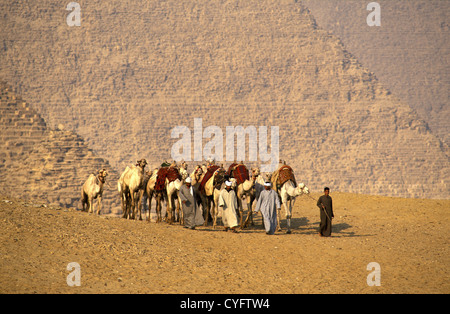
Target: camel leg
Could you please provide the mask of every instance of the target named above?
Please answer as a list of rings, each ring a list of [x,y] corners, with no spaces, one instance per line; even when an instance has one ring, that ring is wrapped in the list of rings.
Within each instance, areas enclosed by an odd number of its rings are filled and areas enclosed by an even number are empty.
[[[286,213],[287,226],[287,230],[286,233],[289,234],[291,233],[291,218],[292,204],[292,200],[289,200],[287,205],[286,208],[287,212]]]
[[[122,213],[122,218],[126,218],[126,199],[124,193],[121,193],[121,199],[122,209],[123,215]]]
[[[142,192],[140,191],[138,191],[137,194],[138,195],[137,210],[139,213],[139,220],[142,220]]]
[[[97,206],[97,215],[100,215],[101,208],[101,204],[102,196],[99,195],[98,197]]]
[[[210,210],[209,205],[210,207],[209,201],[206,194],[202,200],[202,206],[207,209],[206,210],[204,214],[204,222],[203,226],[207,226],[209,218]]]
[[[244,227],[245,229],[248,225],[250,220],[251,220],[251,224],[253,225],[252,206],[251,200],[249,200],[249,202],[247,204],[248,213],[246,219],[244,223]]]
[[[173,195],[172,199],[173,213],[173,221],[175,222],[179,222],[180,209],[178,195],[176,191]]]
[[[126,214],[125,218],[128,219],[132,218],[131,217],[131,210],[132,202],[131,197],[129,193],[127,193],[126,196]]]
[[[176,221],[180,223],[181,225],[181,206],[180,202],[181,203],[180,199],[178,195],[178,191],[177,190],[175,199],[174,201],[176,205],[177,216]]]
[[[82,210],[84,213],[87,209],[87,196],[83,191],[81,200],[82,204]]]
[[[156,209],[157,218],[156,223],[162,222],[160,221],[162,220],[161,213],[161,200],[160,195],[158,192],[155,196],[156,206],[155,211]]]
[[[136,192],[136,204],[135,213],[136,219],[141,220],[142,220],[142,202],[141,193],[138,189],[138,192]]]
[[[277,231],[281,231],[282,230],[281,225],[280,219],[281,215],[281,209],[276,210],[278,211],[277,214]]]
[[[167,216],[167,222],[170,224],[174,223],[173,222],[174,217],[173,217],[172,200],[172,195],[167,195],[168,199],[167,200],[166,212]]]
[[[148,204],[148,208],[147,221],[150,222],[151,218],[152,209],[152,205],[153,191],[151,191],[149,195],[147,195]]]
[[[134,194],[131,190],[130,192],[130,205],[129,214],[128,212],[129,219],[134,219],[134,213],[135,205],[134,203],[135,199]]]
[[[238,216],[240,216],[240,220],[239,224],[241,229],[243,229],[244,228],[243,223],[244,223],[243,218],[243,209],[242,200],[240,195],[238,195],[238,199],[237,197],[239,210],[240,215]]]
[[[90,198],[89,202],[90,206],[90,211],[88,212],[92,213],[95,213],[94,206],[95,201],[94,198]]]
[[[213,229],[215,229],[217,221],[217,211],[216,204],[213,199],[210,204],[211,204],[212,208],[211,206],[211,215],[213,223]],[[212,197],[214,197],[213,195]]]
[[[179,224],[182,225],[184,223],[182,207],[182,203],[180,198],[178,196],[177,201],[179,202],[177,202],[179,213]]]

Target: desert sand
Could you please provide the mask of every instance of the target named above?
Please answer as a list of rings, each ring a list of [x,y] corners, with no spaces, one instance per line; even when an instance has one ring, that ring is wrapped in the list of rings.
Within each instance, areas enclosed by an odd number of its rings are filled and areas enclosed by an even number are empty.
[[[214,230],[210,226],[189,230],[177,224],[172,225],[142,221],[132,221],[105,215],[98,216],[78,211],[74,208],[62,208],[15,199],[4,196],[0,197],[0,293],[165,293],[221,294],[238,293],[262,294],[339,293],[383,294],[394,293],[429,293],[446,294],[450,292],[449,275],[450,260],[448,231],[450,200],[408,199],[332,192],[335,215],[332,238],[325,238],[318,236],[319,213],[314,201],[320,194],[312,193],[311,198],[304,195],[298,198],[293,213],[293,234],[286,234],[284,230],[272,236],[265,235],[259,214],[255,219],[255,225],[237,234],[224,232],[222,226]],[[66,266],[72,262],[79,263],[81,272],[80,286],[68,286],[66,279],[71,272]],[[369,286],[366,281],[371,272],[366,266],[373,261],[380,265],[380,286]]]

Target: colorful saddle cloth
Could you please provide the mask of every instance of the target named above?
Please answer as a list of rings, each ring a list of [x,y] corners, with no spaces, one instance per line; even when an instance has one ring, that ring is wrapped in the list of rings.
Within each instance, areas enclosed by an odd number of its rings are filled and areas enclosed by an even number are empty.
[[[293,169],[290,166],[284,165],[274,172],[272,176],[272,180],[273,188],[277,190],[287,181],[290,180],[294,183],[294,186],[298,186],[297,185],[295,178]]]
[[[246,181],[244,180],[249,180],[249,172],[246,166],[242,164],[233,163],[229,168],[227,172],[228,176],[236,179],[237,186],[238,185],[242,183]]]
[[[215,165],[208,167],[207,171],[204,176],[201,182],[200,181],[199,191],[202,192],[204,191],[206,183],[208,182],[210,178],[214,175],[215,171],[219,169],[221,167],[216,165]]]
[[[165,189],[165,184],[167,178],[169,182],[175,181],[177,179],[181,180],[181,176],[177,168],[173,167],[163,167],[158,170],[155,188],[156,191],[160,191]]]

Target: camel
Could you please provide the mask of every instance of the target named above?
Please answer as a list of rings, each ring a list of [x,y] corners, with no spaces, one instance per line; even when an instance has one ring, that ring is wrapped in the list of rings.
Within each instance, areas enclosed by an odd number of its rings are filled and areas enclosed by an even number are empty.
[[[143,184],[144,180],[144,170],[147,163],[145,159],[142,159],[137,162],[135,166],[127,167],[121,175],[118,181],[118,190],[120,194],[122,202],[123,218],[135,219],[136,214],[139,209],[139,220],[142,220],[141,212],[140,189],[144,188]]]
[[[240,221],[240,228],[243,229],[247,226],[250,220],[252,220],[252,204],[255,199],[255,189],[254,191],[255,184],[254,180],[249,178],[247,168],[241,163],[239,164],[234,163],[229,167],[228,174],[233,178],[237,179],[235,173],[237,167],[243,167],[241,171],[247,174],[243,174],[245,179],[236,180],[236,193],[238,200],[239,211]],[[247,205],[248,212],[245,221],[243,219],[244,209],[241,201],[248,198]]]
[[[289,234],[291,233],[291,227],[292,209],[295,203],[296,197],[305,194],[309,194],[309,189],[302,183],[297,186],[296,183],[292,168],[284,164],[276,171],[272,174],[271,179],[272,183],[272,187],[278,194],[281,200],[281,206],[285,208],[285,215],[287,222],[287,229],[286,233]],[[279,208],[277,216],[277,230],[280,231],[282,230],[280,225],[281,213],[281,208]]]
[[[165,188],[167,196],[167,206],[168,220],[171,224],[174,220],[174,205],[176,204],[177,219],[182,224],[182,219],[180,214],[182,213],[181,206],[181,200],[179,199],[178,192],[187,176],[188,176],[187,169],[187,164],[183,162],[178,169],[175,162],[174,166],[178,171],[179,175],[181,176],[181,180],[179,179],[170,182],[167,177],[165,183]]]
[[[201,193],[202,198],[202,202],[205,206],[206,212],[204,216],[204,223],[205,227],[208,223],[209,217],[210,214],[213,222],[213,229],[215,229],[217,225],[217,219],[219,215],[219,208],[218,204],[221,190],[224,188],[225,178],[225,171],[222,164],[220,167],[215,170],[212,176],[205,185],[204,193]]]
[[[157,176],[159,168],[155,168],[152,172],[148,172],[149,177],[147,182],[144,186],[143,192],[142,190],[141,195],[144,201],[143,205],[145,208],[148,200],[148,209],[147,222],[151,222],[151,205],[152,199],[154,196],[156,203],[156,207],[155,209],[157,216],[156,224],[162,221],[161,214],[162,203],[165,198],[165,190],[156,190],[155,187],[157,179]]]
[[[223,188],[224,176],[225,171],[222,166],[221,166],[216,169],[214,173],[208,180],[204,185],[204,189],[198,194],[200,194],[204,217],[204,225],[205,227],[208,223],[210,213],[212,218],[213,224],[213,230],[217,226],[218,210],[218,201],[220,194],[221,189]],[[200,192],[200,185],[204,178],[209,168],[205,165],[197,165],[193,171],[190,175],[192,181],[192,185],[196,187]],[[211,162],[207,163],[210,167],[215,165]]]
[[[251,181],[253,182],[253,186],[249,189],[246,190],[244,184],[242,184],[242,192],[243,198],[247,198],[247,208],[248,212],[247,217],[243,224],[241,228],[246,228],[249,224],[253,225],[253,219],[252,210],[253,202],[259,198],[259,195],[264,188],[264,184],[266,181],[261,173],[259,167],[251,168]],[[241,202],[242,205],[242,199]],[[267,179],[267,174],[266,177]]]
[[[143,208],[144,212],[148,210],[147,221],[150,222],[151,218],[151,201],[154,195],[154,188],[156,181],[156,179],[158,168],[153,169],[155,170],[150,171],[150,170],[145,172],[143,184],[143,189],[140,189],[140,196],[141,204]],[[147,206],[147,202],[148,200],[148,204]]]
[[[93,200],[98,198],[97,207],[97,213],[99,216],[101,209],[101,203],[103,190],[103,186],[106,180],[106,176],[108,175],[107,170],[103,169],[99,170],[97,175],[93,174],[90,175],[83,185],[81,194],[82,208],[83,211],[88,211],[93,214],[94,210]]]
[[[194,169],[190,175],[190,176],[192,180],[192,185],[196,185],[198,183],[202,181],[203,176],[202,176],[204,172],[201,166],[197,165]]]
[[[151,200],[153,196],[155,197],[157,218],[156,222],[161,222],[162,220],[161,214],[162,208],[162,203],[165,199],[167,202],[166,213],[168,222],[172,223],[174,219],[174,214],[173,205],[177,204],[177,218],[182,224],[182,219],[181,202],[178,196],[178,192],[184,180],[188,176],[187,169],[187,164],[183,161],[178,168],[176,161],[170,164],[165,161],[162,163],[164,169],[175,169],[176,173],[171,172],[171,176],[176,174],[180,177],[174,180],[172,176],[170,180],[167,176],[164,181],[157,184],[159,168],[155,169],[146,186],[146,193],[149,200],[149,215],[147,220],[150,221]]]

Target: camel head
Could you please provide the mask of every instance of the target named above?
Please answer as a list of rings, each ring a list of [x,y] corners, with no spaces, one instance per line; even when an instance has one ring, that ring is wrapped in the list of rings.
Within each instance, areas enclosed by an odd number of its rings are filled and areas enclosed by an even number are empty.
[[[179,172],[182,178],[182,182],[183,181],[188,177],[188,173],[185,168],[181,167],[179,170]]]
[[[192,173],[191,177],[193,178],[191,179],[196,179],[197,182],[198,180],[201,176],[203,174],[203,170],[201,166],[199,165],[197,165]]]
[[[188,169],[188,164],[184,161],[182,161],[180,167],[181,168],[187,171]]]
[[[144,169],[147,164],[147,163],[146,159],[142,159],[137,161],[136,166],[140,167],[140,168]]]
[[[258,177],[261,173],[260,174],[260,169],[257,167],[251,169],[252,175],[253,179],[254,178]]]
[[[307,186],[303,183],[300,183],[297,187],[299,194],[309,194],[309,190]]]
[[[98,171],[98,177],[101,182],[104,183],[108,174],[107,170],[104,168]]]

